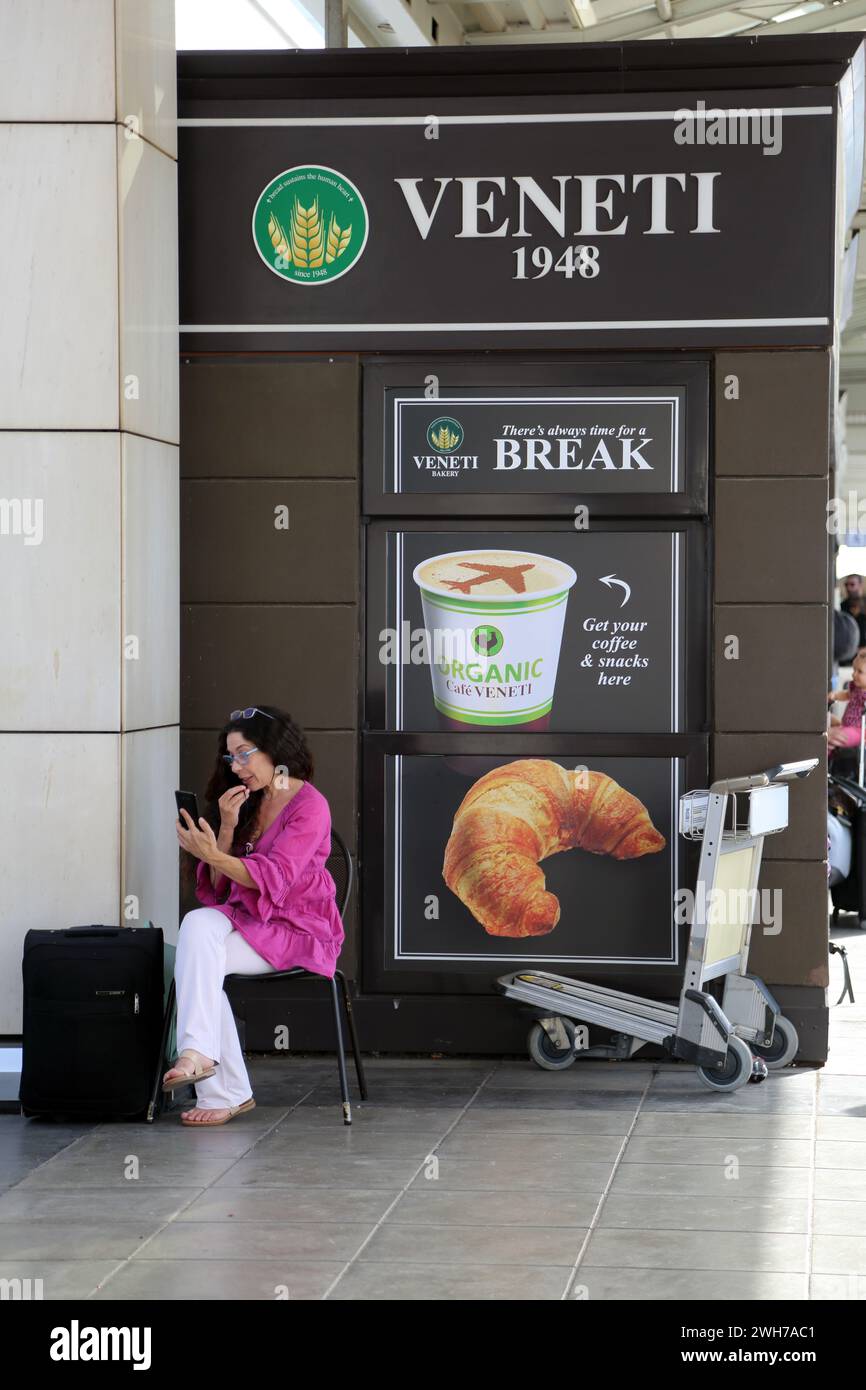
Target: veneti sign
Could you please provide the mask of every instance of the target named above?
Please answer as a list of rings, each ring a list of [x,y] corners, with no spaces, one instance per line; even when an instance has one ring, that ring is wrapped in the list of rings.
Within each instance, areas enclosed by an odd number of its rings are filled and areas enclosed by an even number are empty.
[[[207,235],[181,238],[183,347],[369,347],[622,346],[830,343],[833,299],[834,208],[828,171],[835,163],[835,88],[790,95],[780,109],[777,91],[738,93],[710,120],[699,95],[596,97],[504,99],[491,111],[491,100],[441,101],[432,112],[414,101],[378,102],[281,103],[277,114],[181,119],[180,225],[207,228]],[[745,109],[755,114],[752,123],[732,118]]]

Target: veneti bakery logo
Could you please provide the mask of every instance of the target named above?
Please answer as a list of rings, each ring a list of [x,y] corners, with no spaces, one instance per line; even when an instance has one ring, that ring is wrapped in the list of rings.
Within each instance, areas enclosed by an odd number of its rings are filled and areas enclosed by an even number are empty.
[[[426,441],[434,453],[422,455],[418,454],[412,456],[417,469],[426,471],[443,478],[454,478],[463,470],[476,470],[478,466],[478,455],[459,454],[455,452],[464,441],[464,429],[460,422],[453,417],[443,416],[435,419],[427,426]]]
[[[357,263],[365,247],[369,229],[367,209],[359,190],[347,177],[326,166],[294,166],[276,176],[260,194],[253,213],[252,228],[256,248],[269,269],[283,278],[299,284],[320,284],[338,279]]]
[[[447,453],[461,445],[464,435],[463,429],[458,421],[450,417],[439,417],[430,424],[427,431],[427,442],[433,449],[443,453]]]

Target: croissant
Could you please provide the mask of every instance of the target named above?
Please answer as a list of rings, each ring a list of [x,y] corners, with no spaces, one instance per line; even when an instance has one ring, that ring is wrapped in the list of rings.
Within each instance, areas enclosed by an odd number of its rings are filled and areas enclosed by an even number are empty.
[[[658,852],[667,842],[653,825],[642,801],[601,772],[571,771],[548,759],[522,759],[494,769],[475,782],[457,809],[444,857],[443,874],[446,883],[490,935],[514,937],[536,936],[550,932],[560,919],[559,899],[545,890],[545,877],[538,861],[573,847],[623,860]]]

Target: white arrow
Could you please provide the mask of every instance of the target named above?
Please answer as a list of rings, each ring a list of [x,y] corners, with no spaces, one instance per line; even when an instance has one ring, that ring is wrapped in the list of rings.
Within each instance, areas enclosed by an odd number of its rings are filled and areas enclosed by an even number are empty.
[[[621,606],[622,608],[629,601],[631,593],[631,588],[627,582],[617,578],[613,575],[609,575],[605,577],[600,577],[600,581],[608,587],[610,587],[614,584],[620,585],[624,589],[625,593]]]

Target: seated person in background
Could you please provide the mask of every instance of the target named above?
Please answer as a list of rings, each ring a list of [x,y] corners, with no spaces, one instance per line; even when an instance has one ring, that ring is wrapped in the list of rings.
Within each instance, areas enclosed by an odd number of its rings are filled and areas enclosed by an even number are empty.
[[[828,732],[828,746],[831,751],[843,748],[853,748],[859,746],[861,717],[866,711],[866,652],[858,652],[852,667],[852,679],[844,691],[829,692],[828,701],[846,702],[846,708],[840,722],[837,716],[831,716],[831,726]]]
[[[841,611],[847,613],[857,623],[859,631],[859,642],[860,646],[866,645],[866,599],[860,595],[847,598],[841,607]]]

